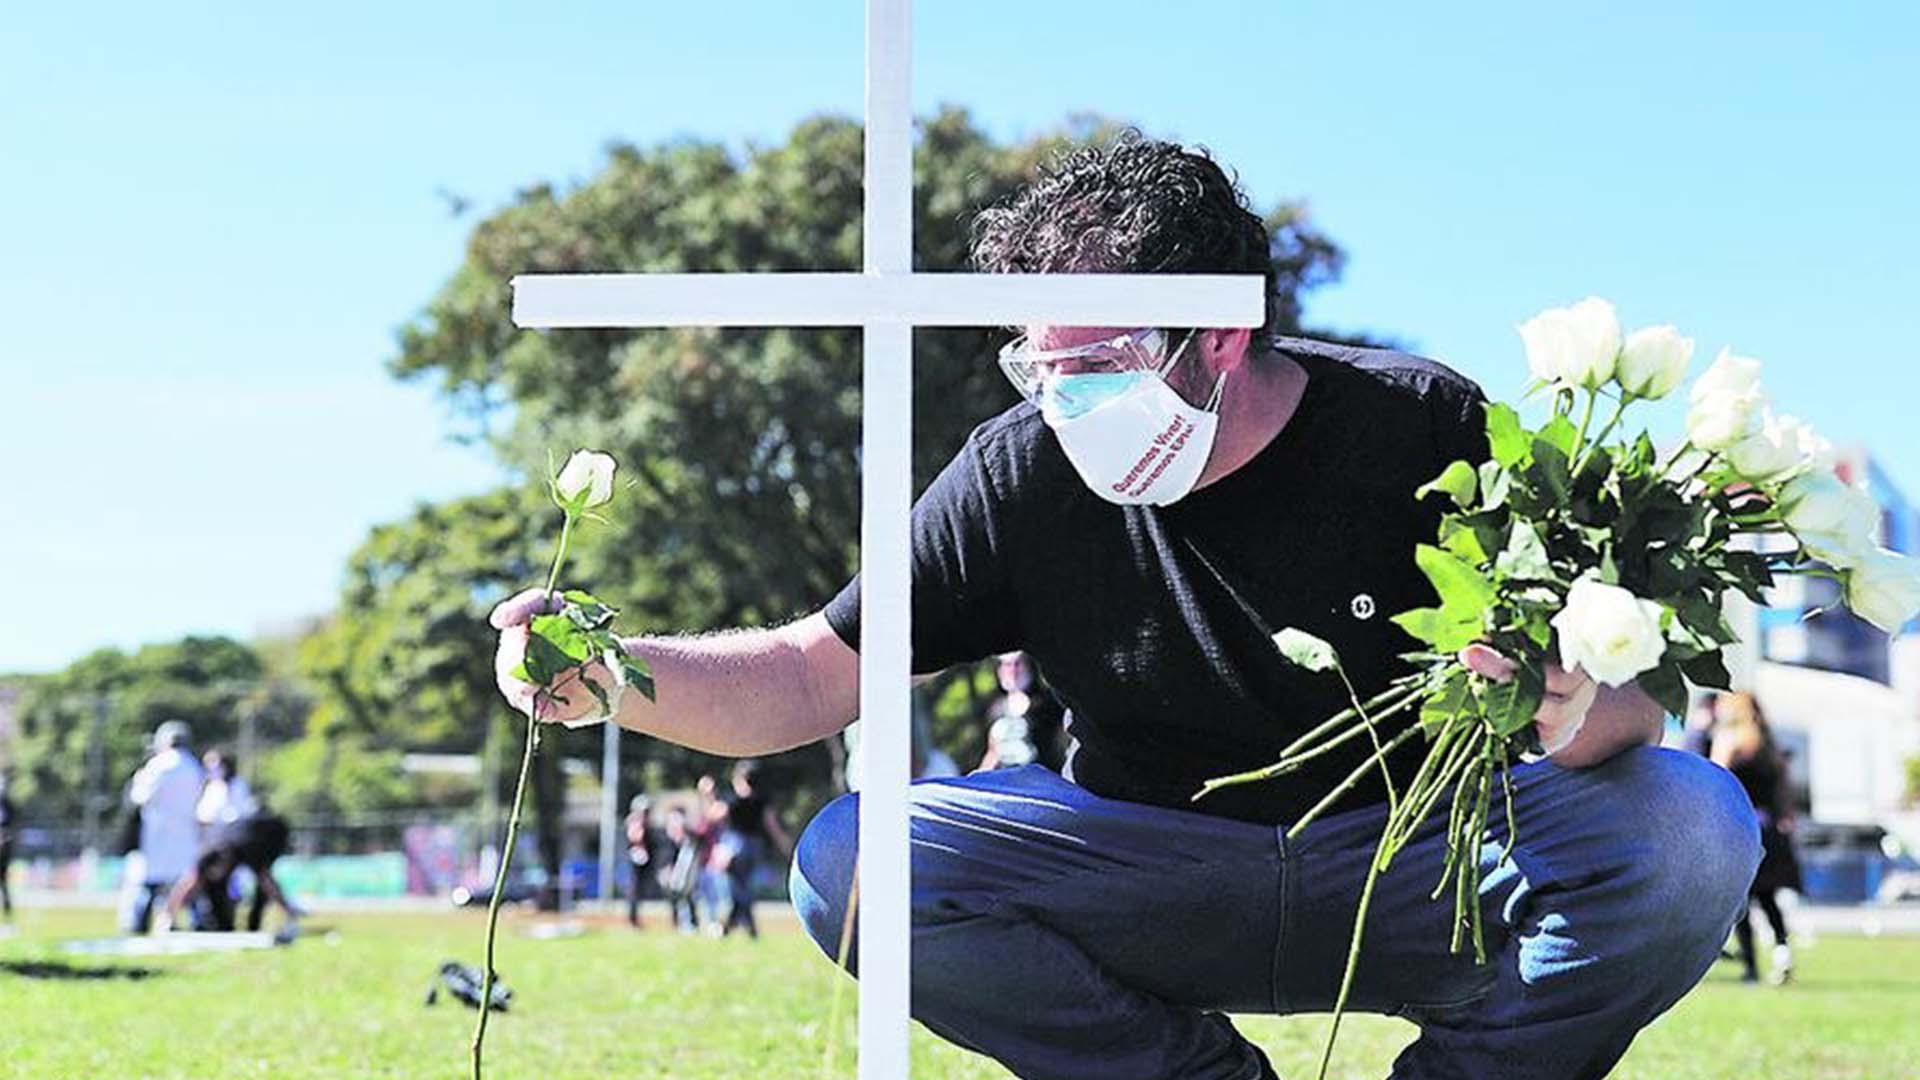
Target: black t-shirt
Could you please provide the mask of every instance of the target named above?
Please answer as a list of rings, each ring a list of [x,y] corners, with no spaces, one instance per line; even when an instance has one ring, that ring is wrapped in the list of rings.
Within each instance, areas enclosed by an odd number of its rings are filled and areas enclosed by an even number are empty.
[[[1266,764],[1292,739],[1347,705],[1337,677],[1291,667],[1271,644],[1269,633],[1294,626],[1333,642],[1363,696],[1405,669],[1398,655],[1418,647],[1388,616],[1435,600],[1413,557],[1416,544],[1434,542],[1440,499],[1417,504],[1412,492],[1456,458],[1485,458],[1480,392],[1473,383],[1438,363],[1399,353],[1283,338],[1276,346],[1304,366],[1309,378],[1297,411],[1279,434],[1245,466],[1168,507],[1115,506],[1087,489],[1034,409],[1022,404],[980,426],[917,502],[912,515],[912,649],[916,673],[1019,648],[1032,654],[1068,712],[1068,777],[1098,795],[1278,825],[1296,819],[1366,757],[1358,740],[1282,780],[1222,790],[1197,803],[1189,801],[1205,779]],[[824,611],[840,639],[858,648],[858,577]],[[1339,805],[1364,806],[1385,796],[1377,771]],[[1425,748],[1416,740],[1395,757],[1395,775],[1408,777]]]

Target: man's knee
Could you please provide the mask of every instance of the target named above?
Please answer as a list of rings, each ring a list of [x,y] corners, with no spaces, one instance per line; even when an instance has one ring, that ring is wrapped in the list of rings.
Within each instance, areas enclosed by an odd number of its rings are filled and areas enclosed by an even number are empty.
[[[1726,770],[1697,755],[1670,749],[1644,747],[1623,753],[1619,771],[1624,782],[1621,803],[1644,834],[1654,839],[1641,880],[1650,915],[1656,915],[1683,938],[1702,937],[1718,947],[1744,901],[1761,857],[1758,833],[1752,806],[1740,784]]]
[[[837,959],[847,914],[847,902],[855,869],[857,850],[858,795],[849,794],[839,797],[822,809],[807,826],[797,842],[790,872],[790,892],[795,911],[810,936],[829,957]],[[855,960],[850,949],[848,961],[850,969]]]

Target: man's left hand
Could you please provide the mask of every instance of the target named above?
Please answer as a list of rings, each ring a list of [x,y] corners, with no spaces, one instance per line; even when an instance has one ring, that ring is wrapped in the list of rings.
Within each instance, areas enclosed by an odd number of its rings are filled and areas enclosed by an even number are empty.
[[[1544,752],[1550,756],[1571,745],[1577,737],[1598,694],[1598,684],[1578,668],[1571,672],[1551,662],[1545,666],[1545,696],[1534,717],[1534,725]],[[1471,671],[1498,682],[1510,681],[1517,669],[1516,663],[1488,645],[1477,643],[1464,648],[1459,655],[1461,662]]]

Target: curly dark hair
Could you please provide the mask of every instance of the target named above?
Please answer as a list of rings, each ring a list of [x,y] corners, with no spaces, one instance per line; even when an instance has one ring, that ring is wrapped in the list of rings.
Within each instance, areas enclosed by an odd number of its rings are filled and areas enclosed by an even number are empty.
[[[997,205],[979,212],[971,225],[971,255],[977,270],[993,273],[1117,272],[1126,273],[1259,273],[1265,278],[1266,322],[1253,334],[1256,345],[1267,346],[1276,325],[1277,282],[1267,226],[1250,208],[1243,190],[1205,150],[1152,139],[1129,127],[1108,143],[1081,147],[1042,167],[1036,179]]]

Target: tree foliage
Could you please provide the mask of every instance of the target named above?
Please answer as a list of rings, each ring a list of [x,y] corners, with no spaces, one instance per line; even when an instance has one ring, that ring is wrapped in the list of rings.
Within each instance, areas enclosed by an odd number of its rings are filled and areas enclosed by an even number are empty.
[[[91,796],[117,802],[128,778],[144,759],[151,734],[162,721],[183,720],[191,726],[197,748],[232,742],[242,714],[249,710],[271,727],[300,706],[289,688],[264,681],[262,659],[248,646],[224,637],[188,637],[175,642],[145,646],[130,654],[111,647],[93,652],[60,671],[33,680],[20,705],[16,766],[20,785],[18,796],[35,820],[79,823]]]

